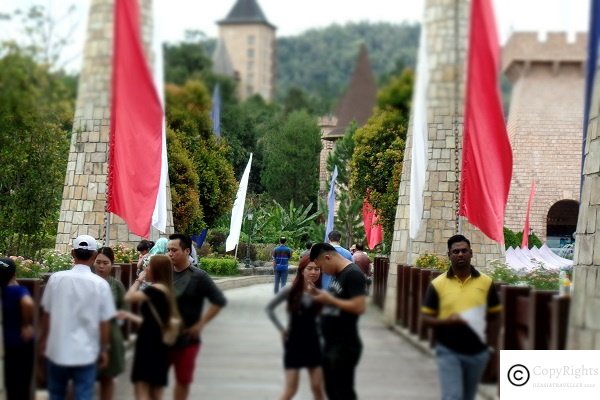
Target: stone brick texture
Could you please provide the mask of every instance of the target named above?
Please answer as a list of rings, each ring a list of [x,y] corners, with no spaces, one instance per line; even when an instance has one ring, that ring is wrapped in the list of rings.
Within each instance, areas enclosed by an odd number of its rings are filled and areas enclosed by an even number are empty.
[[[457,8],[454,0],[426,0],[424,22],[427,28],[427,45],[430,79],[427,97],[429,134],[429,157],[424,194],[424,213],[419,235],[413,240],[409,240],[409,202],[412,137],[412,117],[409,124],[393,238],[385,313],[388,322],[394,322],[396,309],[396,265],[406,263],[412,264],[420,254],[427,253],[444,256],[447,252],[446,240],[457,232],[457,170],[460,164],[460,146],[462,142],[462,121],[464,90],[464,63],[466,52],[468,13],[468,1],[460,0]],[[501,257],[502,247],[489,239],[466,221],[461,221],[461,232],[470,239],[474,254],[473,265],[484,266],[490,261]]]
[[[55,249],[64,252],[70,251],[72,241],[77,235],[88,234],[100,240],[105,237],[105,210],[107,187],[108,146],[110,125],[110,87],[112,70],[111,66],[113,31],[113,12],[114,0],[92,0],[90,7],[83,64],[80,76],[71,142],[59,219]],[[128,231],[127,225],[118,217],[111,214],[110,243],[120,243],[133,247],[142,239]],[[141,5],[143,25],[142,34],[146,49],[149,52],[152,35],[152,0],[142,0]],[[167,186],[168,215],[167,234],[173,231],[170,194],[169,186]],[[153,228],[151,234],[151,238],[158,238],[159,232]]]
[[[585,147],[585,159],[583,171],[583,187],[578,218],[574,256],[574,277],[572,299],[569,318],[569,325],[567,345],[568,349],[600,349],[600,271],[598,267],[600,263],[600,215],[600,127],[598,123],[600,112],[600,80],[596,78],[594,86]],[[596,77],[600,75],[600,68],[596,67]]]
[[[587,51],[587,36],[579,33],[571,42],[565,33],[549,33],[543,41],[535,33],[513,33],[503,49],[503,70],[513,85],[507,127],[513,151],[513,173],[509,198],[506,210],[505,225],[515,231],[522,231],[532,181],[536,182],[536,192],[530,215],[530,226],[543,242],[547,235],[547,220],[550,209],[555,203],[564,200],[578,201],[580,186],[584,97],[585,63]]]

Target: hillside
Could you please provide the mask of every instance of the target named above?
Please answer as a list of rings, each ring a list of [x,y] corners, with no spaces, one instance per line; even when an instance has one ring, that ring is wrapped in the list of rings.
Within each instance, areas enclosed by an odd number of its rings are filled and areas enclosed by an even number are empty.
[[[417,50],[419,34],[419,24],[399,24],[362,22],[343,25],[335,24],[325,28],[310,30],[295,36],[277,38],[277,99],[282,100],[290,88],[300,88],[322,109],[331,109],[343,91],[351,75],[360,44],[364,42],[367,46],[376,77],[379,82],[384,82],[390,73],[396,72],[404,66],[414,66]],[[202,44],[208,54],[212,54],[215,44],[215,39],[209,39]]]
[[[282,37],[277,39],[277,98],[282,99],[290,88],[295,87],[301,88],[309,94],[331,103],[335,102],[343,91],[351,75],[360,44],[364,42],[367,46],[374,71],[379,82],[398,69],[398,65],[414,66],[417,50],[419,34],[419,24],[399,24],[381,23],[373,24],[364,22],[341,25],[332,25],[323,29],[314,29],[293,37]]]

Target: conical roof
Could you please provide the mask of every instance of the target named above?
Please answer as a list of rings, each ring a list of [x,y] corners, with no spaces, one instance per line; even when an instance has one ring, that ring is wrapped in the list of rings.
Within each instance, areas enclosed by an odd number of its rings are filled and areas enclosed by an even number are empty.
[[[226,18],[218,22],[219,25],[242,24],[264,24],[276,30],[276,27],[270,23],[268,21],[256,0],[238,0],[229,13]]]
[[[361,44],[354,71],[346,91],[337,106],[336,115],[338,122],[336,128],[323,137],[325,139],[333,139],[343,137],[346,128],[354,120],[359,127],[364,125],[370,117],[376,104],[377,91],[377,87],[371,64],[369,58],[367,49],[365,45]]]
[[[216,47],[212,57],[213,67],[213,71],[218,74],[230,77],[235,77],[235,71],[225,43],[222,39],[218,39]]]

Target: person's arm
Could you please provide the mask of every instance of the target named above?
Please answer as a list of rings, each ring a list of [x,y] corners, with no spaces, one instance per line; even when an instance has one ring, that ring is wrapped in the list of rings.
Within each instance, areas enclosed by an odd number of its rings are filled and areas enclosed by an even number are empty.
[[[362,295],[356,296],[350,299],[340,299],[333,296],[329,293],[323,290],[315,289],[317,291],[313,295],[313,299],[324,304],[328,304],[338,308],[346,312],[354,314],[359,315],[363,314],[366,310],[366,296]]]
[[[98,366],[99,369],[105,368],[109,362],[110,338],[110,320],[106,321],[101,321],[99,325],[100,331],[100,354]]]
[[[220,312],[222,308],[226,306],[227,301],[223,293],[216,285],[212,279],[206,274],[198,277],[198,281],[196,290],[200,291],[202,293],[206,293],[206,296],[211,304],[207,310],[196,323],[184,331],[192,337],[198,337],[206,325]]]
[[[22,340],[26,342],[30,340],[34,337],[33,317],[34,313],[34,303],[32,298],[28,293],[22,297],[20,302],[21,316],[21,336]]]
[[[439,299],[437,291],[433,285],[429,284],[424,298],[420,316],[422,325],[436,327],[444,325],[448,326],[453,325],[467,324],[458,314],[453,314],[446,318],[442,319],[438,318],[439,312]]]
[[[140,303],[148,300],[147,295],[143,291],[139,290],[139,288],[143,279],[142,275],[146,275],[143,271],[139,278],[135,280],[126,293],[124,297],[125,301],[129,303]]]
[[[366,310],[366,297],[365,293],[366,281],[364,275],[361,271],[356,270],[351,272],[346,281],[344,290],[346,290],[350,298],[348,299],[342,299],[335,297],[328,292],[323,290],[317,289],[313,286],[312,291],[314,300],[322,303],[331,305],[351,314],[362,315]]]
[[[41,330],[39,348],[40,346],[40,354],[45,355],[46,348],[48,335],[49,334],[50,318],[50,314],[44,311],[42,315],[41,322]]]
[[[281,333],[283,337],[287,336],[287,330],[279,320],[276,315],[275,310],[279,305],[287,300],[291,291],[291,285],[286,285],[270,300],[265,309],[266,312],[269,318],[275,326]]]

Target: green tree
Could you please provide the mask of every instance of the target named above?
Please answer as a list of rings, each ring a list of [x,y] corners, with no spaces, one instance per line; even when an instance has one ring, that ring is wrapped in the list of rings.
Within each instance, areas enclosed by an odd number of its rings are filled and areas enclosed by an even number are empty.
[[[393,233],[398,194],[406,134],[406,126],[405,119],[396,112],[389,110],[379,110],[369,120],[366,125],[357,130],[355,137],[356,146],[351,165],[351,191],[356,196],[367,196],[372,206],[378,212],[384,232],[384,242],[389,250]]]
[[[169,176],[174,227],[177,232],[192,234],[197,233],[199,228],[201,228],[203,223],[203,216],[200,204],[198,188],[200,180],[190,154],[182,143],[181,134],[171,129],[167,129],[167,145],[169,165]]]
[[[0,176],[0,252],[11,252],[31,256],[55,235],[66,166],[73,112],[73,100],[61,77],[50,72],[47,66],[39,66],[32,57],[13,45],[9,45],[0,49],[0,54],[4,55],[0,60],[0,144],[0,157],[3,167]]]
[[[310,203],[315,203],[318,190],[319,156],[321,150],[320,131],[315,119],[310,116],[304,111],[295,111],[285,117],[279,129],[271,129],[264,138],[264,167],[262,177],[262,182],[269,194],[280,203],[286,204],[293,200],[295,204],[302,205]]]
[[[333,171],[336,165],[338,168],[338,176],[336,181],[338,192],[338,205],[334,224],[336,229],[342,233],[343,243],[346,247],[350,247],[354,243],[363,243],[365,234],[362,219],[362,207],[364,196],[357,196],[349,192],[350,180],[350,164],[354,151],[355,145],[354,136],[357,130],[356,122],[352,122],[346,129],[344,137],[336,142],[334,151],[329,154],[327,161],[327,168],[330,175]]]
[[[232,165],[227,158],[229,151],[226,143],[217,140],[213,134],[210,119],[210,95],[202,81],[192,80],[181,86],[171,84],[167,86],[167,121],[170,128],[176,130],[181,134],[180,138],[183,146],[189,153],[199,179],[197,189],[203,223],[210,226],[220,217],[229,211],[234,199],[237,186]],[[189,228],[197,230],[200,226],[196,222]]]

